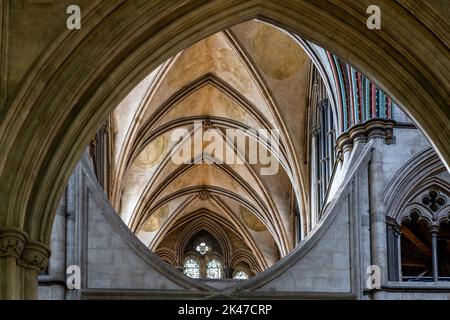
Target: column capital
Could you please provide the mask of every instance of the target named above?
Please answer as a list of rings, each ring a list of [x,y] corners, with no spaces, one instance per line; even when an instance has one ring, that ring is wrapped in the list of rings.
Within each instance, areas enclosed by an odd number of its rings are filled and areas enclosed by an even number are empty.
[[[27,239],[27,234],[23,231],[19,229],[13,228],[4,228],[0,230],[0,257],[13,257],[18,258],[22,255]]]
[[[431,225],[430,227],[429,225],[428,232],[431,234],[435,234],[439,233],[440,227],[439,225]]]
[[[45,268],[48,264],[49,259],[50,255],[50,251],[48,247],[40,242],[35,241],[31,241],[27,243],[26,242],[21,259],[22,264],[27,268],[34,269],[38,272]]]
[[[386,221],[388,229],[392,230],[393,233],[397,235],[401,235],[401,226],[394,218],[387,216],[386,217]]]

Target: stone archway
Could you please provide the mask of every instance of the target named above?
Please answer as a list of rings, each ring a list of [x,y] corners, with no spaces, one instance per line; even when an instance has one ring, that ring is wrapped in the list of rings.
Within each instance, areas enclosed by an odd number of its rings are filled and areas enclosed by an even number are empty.
[[[32,298],[36,296],[36,271],[45,264],[48,254],[45,244],[49,242],[54,213],[61,193],[73,168],[99,125],[125,95],[156,66],[196,41],[232,25],[255,18],[267,21],[289,30],[330,50],[357,68],[395,99],[416,121],[430,139],[448,166],[450,162],[450,123],[448,57],[448,23],[431,5],[421,3],[421,10],[415,10],[416,1],[396,0],[379,0],[383,15],[382,30],[372,31],[366,28],[366,8],[373,3],[369,0],[347,2],[340,0],[324,0],[312,2],[303,0],[266,1],[262,0],[164,1],[104,1],[84,15],[81,31],[65,31],[42,56],[27,76],[17,94],[6,107],[0,125],[0,212],[1,268],[0,298]]]

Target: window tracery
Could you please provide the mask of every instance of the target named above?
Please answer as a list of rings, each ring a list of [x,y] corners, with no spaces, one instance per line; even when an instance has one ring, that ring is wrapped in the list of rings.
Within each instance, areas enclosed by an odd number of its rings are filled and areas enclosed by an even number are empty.
[[[211,279],[220,279],[222,278],[223,270],[222,263],[217,259],[213,258],[207,263],[206,272],[206,278]]]
[[[335,167],[335,164],[338,159],[336,152],[336,132],[332,108],[325,85],[318,71],[315,67],[311,71],[311,78],[314,83],[310,92],[311,132],[311,157],[312,189],[313,209],[315,222],[319,220],[329,191]]]
[[[418,281],[427,282],[450,281],[449,259],[450,245],[450,228],[448,223],[450,212],[446,206],[448,197],[438,187],[429,186],[407,200],[404,209],[394,218],[387,217],[388,264],[389,280],[394,281]]]
[[[191,278],[197,279],[200,278],[200,265],[199,261],[195,258],[194,257],[190,257],[186,259],[183,268],[185,276],[186,275]]]
[[[233,277],[233,279],[245,280],[250,278],[249,277],[248,274],[244,271],[242,270],[240,270],[236,272],[235,273]]]

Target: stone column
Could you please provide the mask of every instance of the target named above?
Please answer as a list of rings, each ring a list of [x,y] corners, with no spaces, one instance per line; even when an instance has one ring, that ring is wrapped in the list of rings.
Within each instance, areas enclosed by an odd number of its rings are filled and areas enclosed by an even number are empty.
[[[27,241],[27,234],[22,230],[11,228],[6,229],[0,229],[0,300],[37,299],[38,281],[38,272],[47,266],[50,250],[44,245],[38,242],[32,241]]]
[[[0,229],[0,300],[13,300],[22,298],[21,285],[21,267],[18,263],[23,251],[26,242],[27,234],[21,230],[12,228],[10,229]]]
[[[38,300],[38,278],[39,272],[47,266],[50,254],[48,247],[39,242],[32,241],[27,243],[26,244],[21,259],[21,263],[24,267],[25,280],[24,293],[24,299],[31,300]]]
[[[384,206],[384,184],[383,161],[383,147],[384,139],[376,137],[374,139],[374,151],[373,149],[369,170],[369,198],[370,220],[371,258],[372,265],[379,266],[381,273],[381,283],[382,285],[386,283],[387,267],[387,257],[386,220]],[[376,293],[374,296],[376,300]]]
[[[226,279],[232,279],[233,277],[234,269],[230,267],[225,267],[223,271],[224,273],[223,278]]]
[[[402,235],[400,226],[399,225],[397,229],[395,229],[396,233],[397,249],[398,247],[397,254],[397,267],[399,271],[399,281],[401,281],[403,280],[401,258],[401,235]]]
[[[399,267],[400,266],[399,259],[399,252],[400,248],[399,244],[400,234],[400,227],[393,218],[387,218],[387,243],[388,265],[388,280],[393,281],[400,281],[400,275],[401,271]]]
[[[430,236],[431,234],[432,248],[432,261],[433,279],[436,283],[439,279],[438,260],[438,240],[439,226],[430,226],[429,230]]]
[[[314,156],[314,161],[311,162],[312,168],[311,172],[313,184],[312,191],[312,205],[313,213],[307,227],[310,231],[314,225],[319,221],[320,217],[321,206],[322,196],[321,191],[320,168],[320,152],[318,146],[319,136],[319,132],[318,127],[319,126],[315,125],[312,131],[312,144],[311,142],[312,153]],[[299,219],[299,230],[302,230],[301,219]],[[301,239],[298,240],[301,241]]]

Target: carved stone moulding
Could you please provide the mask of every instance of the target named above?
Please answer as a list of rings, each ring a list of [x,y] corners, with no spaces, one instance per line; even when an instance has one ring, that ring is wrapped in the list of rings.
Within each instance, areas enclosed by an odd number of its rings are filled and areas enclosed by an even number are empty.
[[[422,203],[426,206],[433,212],[435,212],[439,210],[442,206],[446,204],[446,197],[440,194],[438,190],[430,190],[422,199]]]
[[[395,121],[391,119],[385,119],[375,118],[367,121],[361,124],[358,124],[352,127],[347,131],[343,133],[337,138],[337,142],[336,147],[338,155],[341,155],[346,152],[352,150],[354,144],[359,142],[366,143],[370,140],[376,138],[381,138],[386,140],[386,144],[392,144],[393,140],[393,130],[395,126]]]
[[[0,257],[15,257],[20,265],[37,270],[39,272],[47,266],[50,255],[50,251],[48,247],[41,243],[36,241],[27,241],[28,236],[24,231],[13,228],[9,228],[5,229],[0,229]]]
[[[394,218],[390,217],[386,217],[386,221],[388,230],[391,230],[394,234],[399,235],[401,235],[401,227],[400,225]]]
[[[202,122],[202,126],[203,130],[206,130],[213,129],[215,126],[213,122],[209,120],[205,120]]]
[[[50,251],[48,247],[39,242],[32,241],[27,243],[26,242],[21,259],[22,264],[28,268],[34,269],[38,271],[38,272],[46,267],[48,263],[50,255]]]
[[[27,234],[19,229],[11,228],[6,229],[0,229],[0,257],[13,257],[18,258],[22,255],[27,239]]]
[[[207,201],[210,197],[210,195],[208,191],[204,190],[202,191],[200,191],[199,194],[199,198],[203,201]]]

